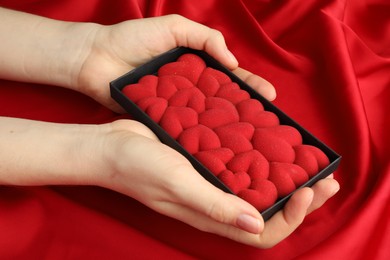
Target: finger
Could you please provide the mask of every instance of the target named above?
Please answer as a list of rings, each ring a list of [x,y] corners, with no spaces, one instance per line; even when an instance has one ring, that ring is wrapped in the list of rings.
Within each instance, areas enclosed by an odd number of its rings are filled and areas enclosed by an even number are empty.
[[[340,187],[338,182],[332,178],[328,177],[319,181],[311,187],[313,188],[314,194],[313,200],[308,210],[307,214],[309,214],[315,210],[321,207],[327,200],[333,196],[339,191]]]
[[[271,83],[264,79],[246,70],[241,68],[236,68],[238,69],[233,70],[233,73],[237,75],[239,77],[251,87],[256,91],[267,99],[271,101],[275,99],[276,97],[276,93],[275,89]]]
[[[205,50],[209,54],[219,61],[224,65],[230,69],[235,69],[238,65],[238,61],[234,56],[228,49],[226,45],[225,40],[221,32],[190,20],[181,16],[177,15],[172,15],[168,17],[170,19],[170,23],[169,27],[173,36],[176,41],[177,46],[183,46],[199,50]]]
[[[313,191],[309,188],[302,188],[294,193],[282,210],[277,212],[273,217],[266,222],[263,233],[261,233],[258,243],[259,247],[265,248],[269,248],[275,245],[284,239],[294,231],[303,221],[306,215],[307,210],[311,203],[313,199]]]
[[[191,226],[199,230],[206,232],[211,233],[232,239],[241,242],[246,243],[248,242],[244,239],[239,240],[238,238],[243,237],[247,234],[252,235],[244,230],[233,225],[220,222],[196,210],[185,205],[178,204],[169,202],[160,202],[160,204],[157,211],[160,213],[178,220]]]
[[[236,196],[225,192],[214,186],[203,178],[194,170],[185,174],[183,174],[174,181],[177,183],[189,183],[186,187],[181,186],[176,188],[173,198],[176,203],[186,206],[220,223],[222,223],[237,227],[248,232],[257,234],[262,231],[264,224],[263,220],[259,212],[250,204]]]

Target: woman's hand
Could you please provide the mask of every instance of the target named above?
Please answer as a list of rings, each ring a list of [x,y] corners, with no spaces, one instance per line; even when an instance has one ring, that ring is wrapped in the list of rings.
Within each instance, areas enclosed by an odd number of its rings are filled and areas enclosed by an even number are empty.
[[[184,222],[198,229],[220,235],[242,243],[262,248],[271,247],[285,238],[299,226],[307,214],[316,209],[337,192],[339,185],[331,176],[318,182],[311,188],[304,188],[296,192],[281,211],[277,213],[265,223],[260,214],[254,207],[236,196],[224,192],[213,186],[202,177],[182,155],[161,143],[151,131],[143,125],[137,122],[129,120],[120,120],[106,125],[102,138],[104,145],[100,149],[104,152],[105,172],[110,173],[98,181],[98,185],[120,192],[136,199],[156,211]]]
[[[99,26],[87,34],[91,37],[85,40],[87,48],[84,52],[88,53],[81,67],[79,75],[77,89],[116,111],[121,111],[118,105],[110,98],[108,86],[109,82],[158,55],[179,46],[183,46],[197,49],[204,50],[230,69],[231,69],[240,77],[247,82],[267,98],[271,100],[275,98],[275,91],[272,85],[265,80],[245,70],[238,67],[238,62],[228,49],[221,33],[203,25],[199,24],[177,15],[170,15],[159,17],[133,20],[127,21],[111,26]]]
[[[297,191],[288,202],[285,207],[265,223],[257,210],[239,197],[226,193],[215,187],[204,179],[181,154],[161,143],[153,133],[141,123],[130,120],[121,120],[101,125],[84,125],[51,123],[12,118],[0,117],[0,147],[8,147],[0,150],[0,185],[95,185],[111,189],[134,198],[158,212],[184,222],[198,229],[220,235],[242,243],[262,248],[273,246],[285,238],[298,227],[308,213],[318,208],[338,190],[338,183],[331,177],[319,181],[311,188],[305,188]]]

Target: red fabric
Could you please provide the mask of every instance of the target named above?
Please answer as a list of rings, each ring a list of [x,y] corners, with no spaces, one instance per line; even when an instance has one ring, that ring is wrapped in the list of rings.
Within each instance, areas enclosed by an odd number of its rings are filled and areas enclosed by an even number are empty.
[[[155,213],[131,199],[110,191],[94,187],[0,187],[0,258],[90,258],[94,256],[113,259],[159,257],[163,258],[246,259],[282,259],[298,257],[304,259],[389,259],[390,229],[389,215],[390,171],[389,156],[390,136],[388,132],[390,122],[388,118],[390,95],[390,3],[386,0],[342,1],[330,0],[308,1],[277,1],[255,0],[227,1],[208,0],[186,1],[149,1],[59,0],[55,1],[35,0],[16,1],[1,0],[0,5],[60,19],[78,21],[91,21],[109,24],[128,19],[177,13],[222,31],[232,52],[237,56],[241,66],[263,76],[275,85],[279,96],[274,103],[344,157],[334,177],[341,182],[341,191],[321,208],[307,217],[302,225],[288,238],[272,249],[260,250],[199,231],[179,222]],[[88,98],[67,90],[37,85],[0,81],[0,115],[38,119],[59,122],[98,123],[114,120],[117,116]]]

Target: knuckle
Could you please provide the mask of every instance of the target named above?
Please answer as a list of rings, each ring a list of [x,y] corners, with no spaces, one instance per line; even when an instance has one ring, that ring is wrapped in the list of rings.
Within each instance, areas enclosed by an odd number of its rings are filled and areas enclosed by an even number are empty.
[[[186,20],[186,18],[181,15],[177,14],[170,14],[166,16],[169,20],[173,23],[181,22]]]
[[[219,222],[223,223],[227,222],[228,218],[226,211],[224,209],[223,205],[222,205],[216,201],[214,201],[210,206],[208,210],[207,215],[211,218]]]
[[[210,28],[211,31],[215,38],[221,39],[225,38],[224,37],[221,31],[220,31],[216,29]]]

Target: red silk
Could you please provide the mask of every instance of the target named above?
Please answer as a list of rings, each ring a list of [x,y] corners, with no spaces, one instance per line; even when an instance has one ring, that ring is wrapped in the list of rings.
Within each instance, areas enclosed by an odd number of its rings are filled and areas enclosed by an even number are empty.
[[[350,0],[286,1],[247,0],[235,1],[200,0],[194,1],[146,1],[62,0],[52,1],[36,0],[22,1],[0,0],[0,5],[59,19],[75,21],[90,21],[109,24],[129,19],[177,13],[222,31],[231,50],[237,57],[241,66],[263,76],[275,85],[279,96],[274,103],[344,157],[335,177],[341,184],[341,191],[322,207],[307,217],[302,225],[288,238],[273,248],[266,250],[257,249],[199,231],[179,222],[155,213],[131,199],[111,191],[93,187],[0,187],[0,258],[84,258],[99,257],[115,259],[131,258],[197,258],[282,259],[298,257],[304,259],[388,259],[390,255],[389,189],[390,185],[389,134],[390,122],[388,118],[390,95],[390,3],[386,0],[354,1]],[[98,123],[115,120],[118,116],[80,94],[59,88],[5,81],[0,81],[0,115],[28,118],[59,122]]]

